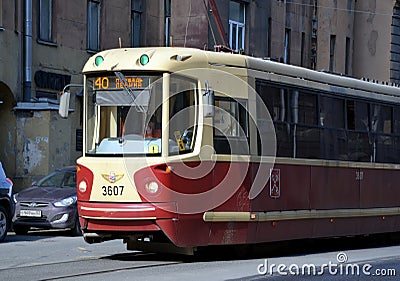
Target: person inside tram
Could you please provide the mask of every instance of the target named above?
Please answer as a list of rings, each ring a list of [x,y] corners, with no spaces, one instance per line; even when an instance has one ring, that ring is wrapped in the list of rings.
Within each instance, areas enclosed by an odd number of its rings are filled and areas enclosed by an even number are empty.
[[[158,122],[156,122],[156,120],[155,116],[152,116],[149,121],[146,128],[145,135],[146,138],[161,138],[161,130]]]

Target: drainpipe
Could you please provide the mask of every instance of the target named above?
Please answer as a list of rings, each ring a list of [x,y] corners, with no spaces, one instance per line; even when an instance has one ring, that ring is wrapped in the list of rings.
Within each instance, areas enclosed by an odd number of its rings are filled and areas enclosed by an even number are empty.
[[[23,92],[23,102],[31,102],[32,73],[32,0],[25,0],[24,7],[24,42],[23,46],[24,60],[24,71]]]

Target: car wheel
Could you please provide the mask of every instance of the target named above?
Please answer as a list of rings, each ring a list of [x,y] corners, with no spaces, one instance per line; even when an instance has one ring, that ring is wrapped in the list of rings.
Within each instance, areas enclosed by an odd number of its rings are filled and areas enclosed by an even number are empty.
[[[81,226],[80,225],[79,218],[78,216],[75,220],[75,224],[73,228],[71,228],[71,235],[74,236],[81,236],[82,234]]]
[[[2,206],[0,206],[0,242],[4,240],[7,234],[7,231],[9,223],[9,219],[6,211],[4,207]]]
[[[26,235],[28,232],[30,228],[31,227],[25,226],[13,226],[13,228],[14,232],[18,235]]]

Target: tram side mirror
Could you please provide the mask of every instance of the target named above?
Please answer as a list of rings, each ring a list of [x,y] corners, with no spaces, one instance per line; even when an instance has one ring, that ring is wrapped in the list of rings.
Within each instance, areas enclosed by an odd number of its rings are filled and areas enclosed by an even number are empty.
[[[204,117],[214,117],[214,92],[213,90],[209,88],[209,84],[207,80],[206,79],[205,86],[205,90],[203,90],[202,95],[203,103],[203,107]]]
[[[60,97],[59,111],[59,115],[63,118],[67,118],[69,113],[70,94],[70,92],[63,92],[61,96]]]
[[[62,90],[60,98],[59,111],[59,115],[63,118],[67,118],[69,114],[69,107],[71,94],[69,90],[68,92],[67,89],[72,87],[81,88],[83,87],[83,84],[69,84],[65,86],[64,86],[63,90]]]

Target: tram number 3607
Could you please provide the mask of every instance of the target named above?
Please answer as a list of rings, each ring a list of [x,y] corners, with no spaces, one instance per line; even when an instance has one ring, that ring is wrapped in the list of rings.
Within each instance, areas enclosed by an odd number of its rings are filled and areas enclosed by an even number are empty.
[[[124,188],[124,186],[102,186],[102,195],[105,196],[122,196]]]

